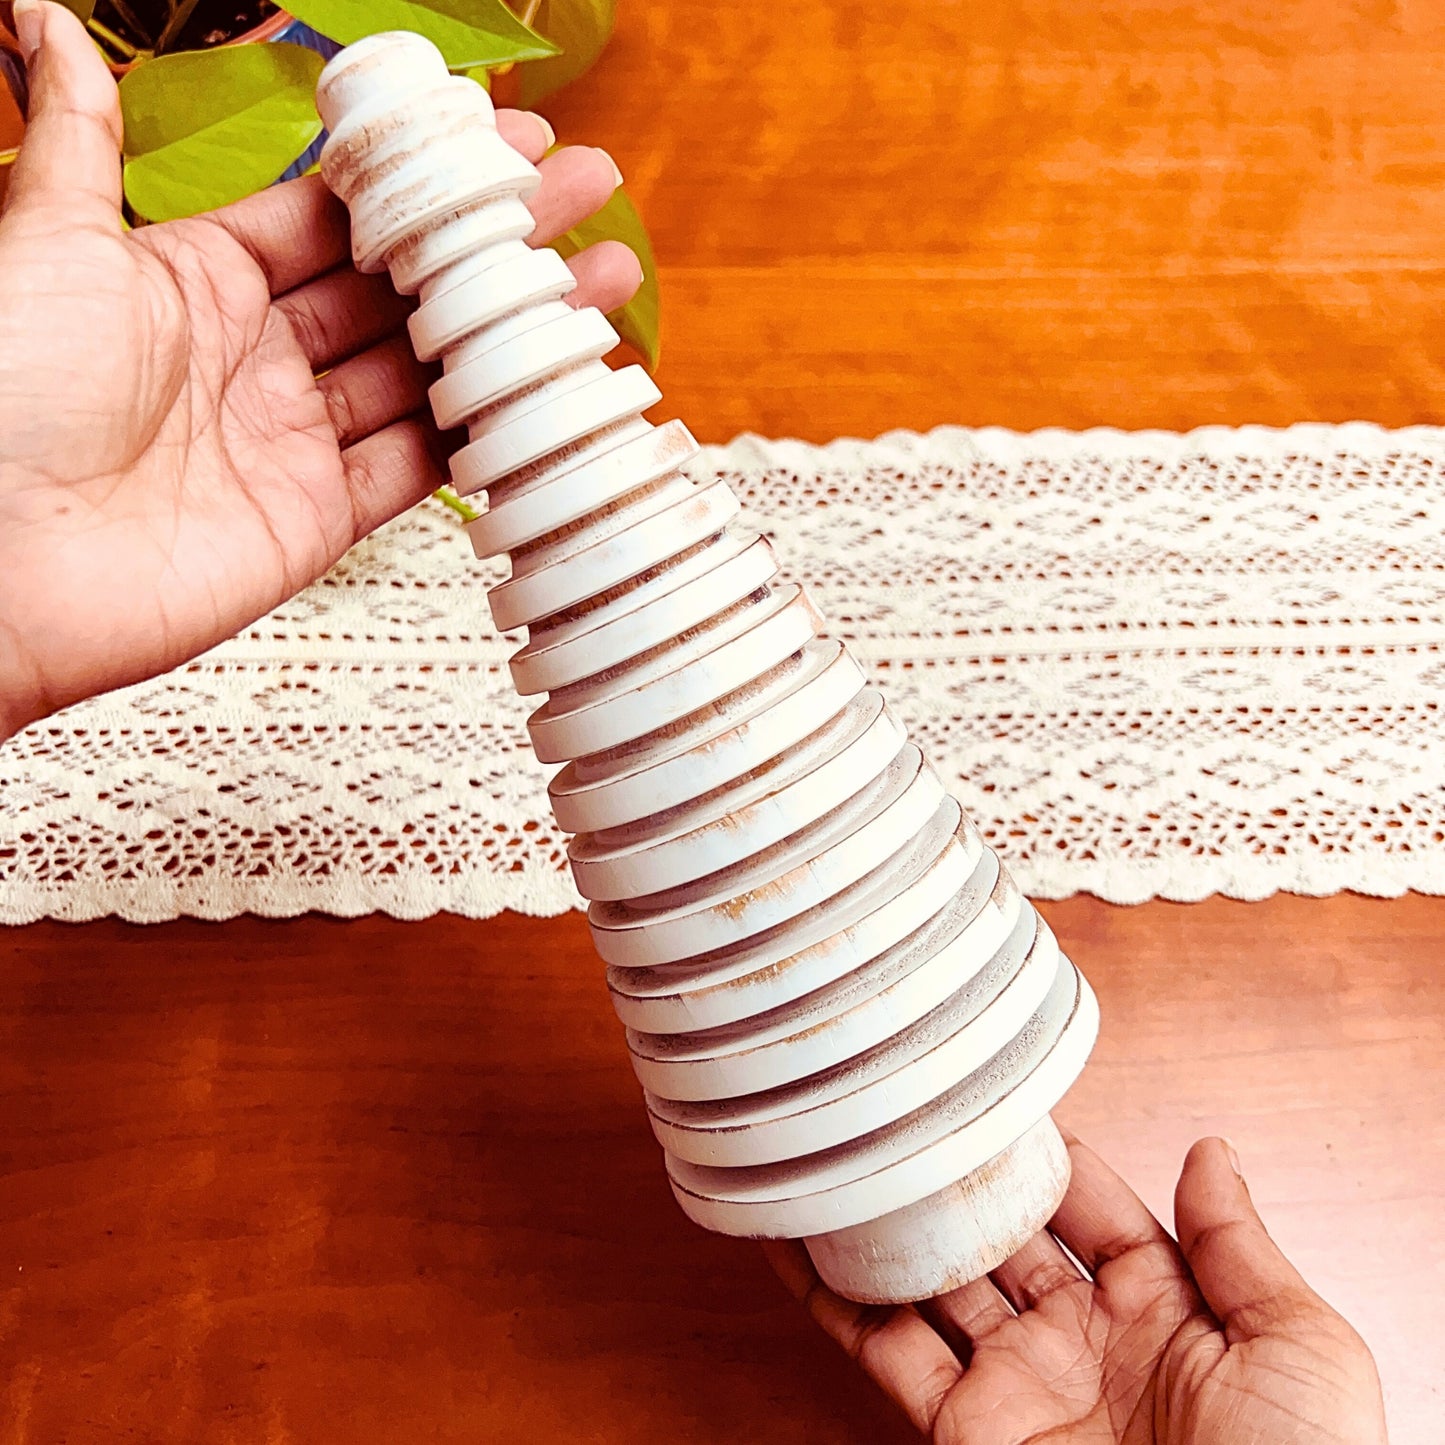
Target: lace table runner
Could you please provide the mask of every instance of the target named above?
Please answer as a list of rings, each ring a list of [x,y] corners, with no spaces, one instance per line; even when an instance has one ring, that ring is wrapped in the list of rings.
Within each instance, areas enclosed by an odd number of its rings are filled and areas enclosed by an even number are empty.
[[[1117,902],[1353,889],[1379,896],[1445,888],[1445,432],[1352,425],[1135,434],[943,430],[819,446],[747,438],[703,452],[696,475],[723,473],[884,692],[1028,893],[1048,898],[1085,890]],[[484,589],[502,570],[476,564],[452,514],[433,502],[359,546],[331,574],[235,640],[166,678],[78,706],[0,747],[0,921],[296,914],[561,912],[579,904],[523,725],[530,706],[512,695],[504,659],[522,639],[492,632]]]

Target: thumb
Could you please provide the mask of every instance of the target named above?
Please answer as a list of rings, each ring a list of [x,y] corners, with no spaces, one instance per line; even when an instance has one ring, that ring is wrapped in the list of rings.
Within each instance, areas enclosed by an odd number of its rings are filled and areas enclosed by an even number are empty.
[[[1214,1138],[1196,1142],[1186,1158],[1175,1195],[1176,1235],[1203,1297],[1225,1328],[1229,1344],[1298,1326],[1305,1319],[1333,1313],[1311,1289],[1267,1233],[1238,1170],[1237,1156],[1225,1140]]]
[[[98,220],[112,218],[118,230],[121,199],[121,120],[117,89],[96,46],[76,16],[48,0],[14,0],[14,27],[27,67],[30,99],[26,131],[11,178],[6,214],[63,206],[73,217],[77,211],[90,211]]]

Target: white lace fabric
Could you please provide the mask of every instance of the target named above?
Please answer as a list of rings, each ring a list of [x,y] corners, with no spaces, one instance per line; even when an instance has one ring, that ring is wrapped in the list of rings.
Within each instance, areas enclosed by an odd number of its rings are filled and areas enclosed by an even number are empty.
[[[945,429],[819,446],[749,437],[705,450],[693,472],[729,478],[755,526],[774,537],[788,575],[804,583],[1028,893],[1049,899],[1086,891],[1115,902],[1351,890],[1381,896],[1445,888],[1445,431],[1352,425],[1200,430],[1189,434]],[[476,563],[453,515],[433,502],[383,529],[306,592],[237,638],[167,677],[79,705],[0,746],[0,920],[267,916],[559,913],[579,905],[524,724],[532,704],[514,696],[505,660],[523,639],[492,631],[484,591],[503,571]]]

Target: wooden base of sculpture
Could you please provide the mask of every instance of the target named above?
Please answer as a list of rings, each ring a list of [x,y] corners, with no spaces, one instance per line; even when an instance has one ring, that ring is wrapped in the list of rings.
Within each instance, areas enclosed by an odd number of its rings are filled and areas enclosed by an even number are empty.
[[[823,1281],[839,1295],[864,1303],[893,1303],[924,1300],[982,1277],[1014,1253],[1049,1221],[1062,1199],[1070,1179],[1069,1154],[1057,1129],[1047,1116],[991,1161],[946,1188],[880,1218],[853,1227],[806,1238],[808,1252]]]
[[[488,593],[495,624],[529,634],[510,666],[520,692],[548,696],[527,723],[539,759],[562,764],[549,789],[573,869],[676,1197],[694,1221],[734,1236],[803,1238],[833,1287],[859,1300],[912,1300],[985,1272],[1043,1224],[1067,1182],[1067,1158],[1047,1115],[1083,1066],[1097,1029],[1097,1004],[1079,973],[800,587],[782,582],[769,542],[741,525],[739,500],[721,480],[687,475],[698,445],[678,421],[654,427],[642,415],[661,397],[641,368],[605,365],[617,335],[598,312],[564,303],[574,278],[556,254],[526,245],[538,173],[499,139],[486,92],[448,71],[429,43],[406,33],[364,39],[326,66],[317,100],[329,132],[322,175],[350,208],[356,264],[420,299],[408,328],[418,356],[445,368],[430,397],[439,426],[469,432],[450,469],[457,492],[486,502],[469,532],[479,555],[508,554],[512,574]]]

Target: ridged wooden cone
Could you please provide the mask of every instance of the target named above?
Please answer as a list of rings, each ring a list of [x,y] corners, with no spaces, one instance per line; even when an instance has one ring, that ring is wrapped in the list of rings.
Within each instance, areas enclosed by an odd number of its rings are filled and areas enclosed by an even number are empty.
[[[569,855],[677,1199],[696,1222],[729,1235],[804,1238],[824,1280],[846,1296],[873,1302],[919,1299],[986,1273],[1047,1222],[1068,1183],[1068,1156],[1048,1113],[1082,1068],[1098,1027],[1094,995],[860,670],[798,587],[780,582],[768,542],[739,526],[737,497],[719,481],[694,482],[681,470],[698,446],[679,421],[653,427],[641,415],[660,395],[642,369],[603,364],[618,337],[601,314],[564,303],[574,280],[555,253],[526,246],[538,172],[498,137],[488,96],[415,34],[369,37],[336,56],[321,77],[317,101],[329,132],[321,172],[351,211],[355,261],[421,299],[409,327],[418,356],[445,366],[431,398],[439,425],[469,430],[450,467],[458,493],[485,496],[486,513],[469,528],[478,555],[510,554],[512,576],[489,593],[498,628],[529,630],[510,667],[520,692],[549,695],[528,723],[538,757],[564,765],[549,789],[559,824],[576,835]]]

